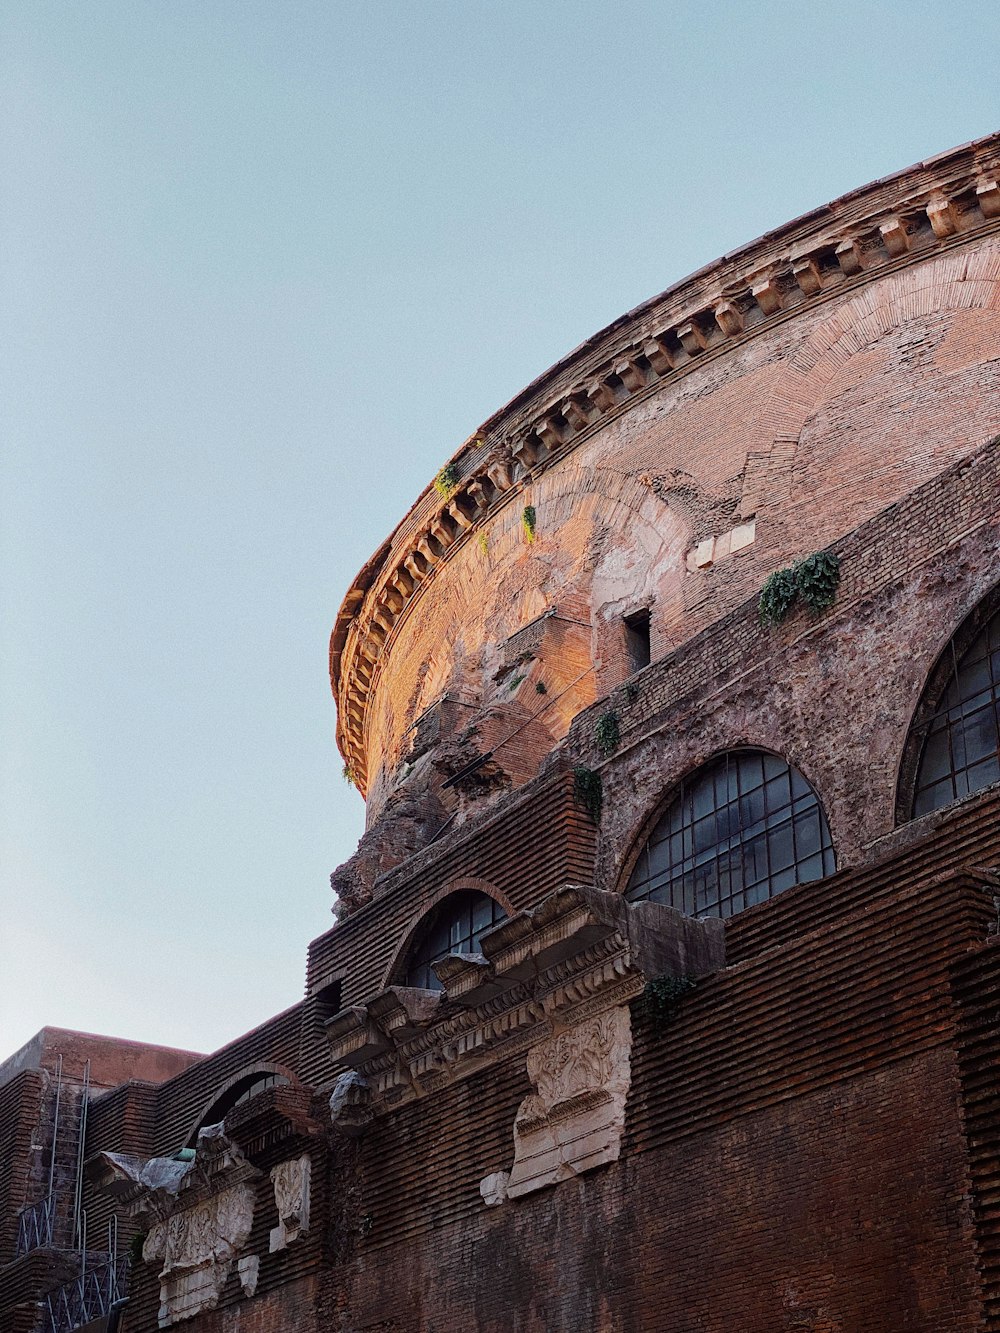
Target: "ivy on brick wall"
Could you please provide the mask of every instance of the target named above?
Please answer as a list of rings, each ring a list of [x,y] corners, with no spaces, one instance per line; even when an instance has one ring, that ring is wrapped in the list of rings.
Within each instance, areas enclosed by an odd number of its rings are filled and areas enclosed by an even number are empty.
[[[573,769],[574,779],[574,794],[579,803],[587,810],[595,824],[600,823],[603,801],[603,785],[600,773],[585,767],[580,766]]]
[[[666,974],[650,979],[646,984],[642,998],[644,1012],[655,1030],[661,1030],[670,1024],[677,1015],[683,999],[696,985],[695,979],[687,976],[675,976]]]
[[[840,558],[832,552],[820,551],[806,558],[795,567],[799,592],[803,600],[815,615],[833,604],[840,581]]]
[[[610,709],[598,718],[594,728],[594,741],[601,754],[606,758],[611,756],[618,748],[620,741],[620,725],[618,713]]]
[[[774,625],[783,621],[799,599],[816,615],[833,604],[840,579],[840,560],[834,552],[822,551],[812,554],[790,567],[772,572],[763,585],[758,604],[761,622]]]

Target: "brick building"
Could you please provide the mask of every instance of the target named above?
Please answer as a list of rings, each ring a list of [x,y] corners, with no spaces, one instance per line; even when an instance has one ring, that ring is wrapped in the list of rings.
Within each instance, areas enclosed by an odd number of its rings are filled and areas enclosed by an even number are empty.
[[[991,136],[863,188],[734,252],[616,321],[538,379],[468,439],[354,581],[330,641],[339,744],[369,812],[358,853],[332,875],[340,919],[308,948],[304,1000],[207,1057],[49,1029],[0,1068],[0,1329],[9,1332],[186,1327],[197,1333],[670,1330],[674,1333],[960,1333],[1000,1328],[1000,318],[1000,136]]]

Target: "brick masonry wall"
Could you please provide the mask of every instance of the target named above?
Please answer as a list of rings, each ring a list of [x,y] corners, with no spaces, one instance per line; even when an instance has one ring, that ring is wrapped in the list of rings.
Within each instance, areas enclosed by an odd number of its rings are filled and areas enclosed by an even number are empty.
[[[311,995],[335,977],[342,977],[342,1004],[355,1004],[381,989],[394,959],[401,961],[407,940],[432,904],[441,896],[466,885],[495,893],[510,911],[530,907],[564,882],[592,882],[595,836],[593,823],[574,798],[572,774],[562,771],[538,779],[491,816],[455,830],[378,882],[374,900],[310,944],[306,992]],[[315,1003],[308,1000],[303,1030],[303,1073],[315,1084],[333,1076]]]
[[[469,540],[452,553],[394,629],[393,644],[378,668],[366,722],[370,820],[375,820],[393,789],[428,776],[402,773],[406,729],[445,691],[489,712],[505,705],[503,683],[495,678],[504,641],[549,607],[571,606],[590,627],[594,671],[569,689],[575,712],[629,674],[620,617],[638,606],[651,606],[654,658],[672,650],[744,600],[773,568],[838,539],[981,445],[1000,427],[1000,242],[987,236],[880,278],[789,319],[646,397],[528,485],[522,498],[536,510],[536,540],[526,542],[519,505],[509,505],[485,521],[483,541]],[[756,541],[699,568],[686,567],[685,556],[700,541],[727,543],[733,527],[755,514]],[[539,665],[559,678],[556,656]]]
[[[779,753],[804,773],[824,803],[840,868],[864,862],[896,825],[896,782],[911,719],[933,665],[964,618],[1000,578],[1000,446],[993,441],[837,543],[843,577],[835,606],[816,621],[799,609],[776,631],[760,625],[754,598],[636,678],[636,695],[631,701],[620,691],[575,720],[568,743],[582,761],[602,771],[606,797],[596,871],[601,887],[620,887],[642,830],[681,777],[719,750],[750,744]],[[614,757],[605,762],[593,742],[595,722],[609,705],[618,712],[623,741]]]
[[[854,1333],[976,1330],[980,1314],[976,1242],[955,1049],[960,1018],[951,987],[953,965],[981,950],[995,910],[979,879],[961,874],[908,883],[903,857],[890,884],[870,872],[872,893],[836,897],[837,881],[801,887],[782,902],[800,921],[784,942],[699,984],[671,1025],[657,1033],[635,1005],[636,1040],[623,1157],[618,1164],[499,1209],[485,1209],[476,1189],[482,1174],[510,1165],[513,1114],[527,1087],[518,1060],[418,1102],[372,1127],[360,1148],[357,1239],[347,1275],[327,1277],[341,1291],[342,1327],[354,1331],[628,1330]],[[826,904],[817,921],[813,899]]]
[[[42,1167],[34,1147],[34,1130],[38,1124],[46,1082],[44,1075],[34,1070],[26,1070],[0,1089],[0,1265],[13,1260],[17,1229],[16,1212],[29,1197],[33,1178]]]

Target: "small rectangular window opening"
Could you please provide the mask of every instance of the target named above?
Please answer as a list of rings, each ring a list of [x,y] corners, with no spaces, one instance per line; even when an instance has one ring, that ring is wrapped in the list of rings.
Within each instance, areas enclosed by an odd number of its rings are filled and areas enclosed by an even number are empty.
[[[337,978],[313,993],[316,1003],[316,1014],[321,1024],[339,1013],[342,1006],[341,1001],[342,982]]]
[[[650,612],[647,608],[624,617],[627,650],[629,658],[630,675],[649,665],[651,659],[650,622]]]

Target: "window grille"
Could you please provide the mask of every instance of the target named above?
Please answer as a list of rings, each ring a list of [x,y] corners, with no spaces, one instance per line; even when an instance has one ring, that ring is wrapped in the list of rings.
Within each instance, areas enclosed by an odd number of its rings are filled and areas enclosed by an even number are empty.
[[[936,708],[920,726],[924,736],[914,792],[913,818],[1000,781],[1000,610],[995,611],[961,654],[953,637],[945,653],[945,684]]]
[[[432,909],[409,960],[403,985],[441,991],[442,986],[430,965],[453,953],[472,954],[479,953],[481,936],[506,919],[502,906],[489,895],[476,891],[468,890],[452,894]]]
[[[815,792],[799,772],[776,756],[752,749],[723,753],[687,777],[648,838],[631,873],[625,894],[630,901],[650,899],[673,907],[691,916],[731,916],[796,884],[819,879],[834,872],[835,860],[826,818]]]

